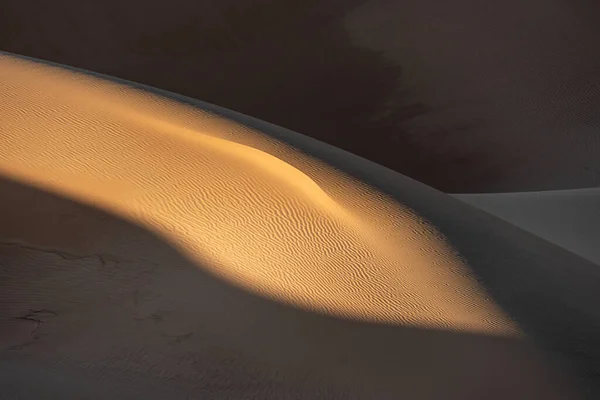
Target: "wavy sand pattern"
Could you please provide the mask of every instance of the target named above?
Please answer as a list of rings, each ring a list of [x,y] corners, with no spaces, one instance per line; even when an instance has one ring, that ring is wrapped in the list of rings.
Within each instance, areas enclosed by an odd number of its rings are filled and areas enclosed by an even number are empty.
[[[592,372],[596,338],[590,332],[598,312],[589,297],[600,278],[590,264],[428,187],[398,176],[403,189],[392,197],[369,183],[388,178],[383,168],[364,182],[338,171],[332,159],[312,157],[267,133],[204,110],[122,84],[57,67],[5,55],[0,57],[0,168],[3,212],[0,216],[0,376],[8,395],[46,396],[46,390],[61,398],[132,398],[151,392],[150,398],[187,398],[194,396],[277,398],[387,398],[403,394],[411,398],[577,398],[562,375],[532,341]],[[589,357],[578,358],[582,348]],[[565,285],[565,264],[570,281]]]
[[[2,100],[3,140],[0,169],[5,174],[102,207],[147,224],[196,257],[215,266],[214,272],[247,288],[298,305],[334,314],[364,319],[506,333],[515,328],[485,296],[458,257],[435,229],[418,218],[411,210],[398,208],[393,226],[382,226],[373,222],[384,219],[391,206],[374,194],[361,192],[349,186],[343,177],[331,170],[318,170],[326,184],[318,185],[300,169],[260,149],[262,140],[257,133],[152,95],[82,75],[19,60],[2,57]],[[340,203],[328,194],[328,186],[338,186],[336,191],[344,194]],[[298,155],[300,165],[306,164],[308,170],[317,170],[309,158]],[[240,135],[253,146],[235,142]],[[365,205],[376,215],[361,212]]]

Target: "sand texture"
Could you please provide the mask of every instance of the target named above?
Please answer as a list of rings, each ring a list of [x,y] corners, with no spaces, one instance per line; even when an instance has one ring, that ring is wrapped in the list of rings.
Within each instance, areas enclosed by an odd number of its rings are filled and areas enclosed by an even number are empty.
[[[593,0],[507,0],[501,1],[453,0],[171,0],[167,1],[127,0],[30,2],[22,0],[0,1],[0,49],[135,81],[223,106],[279,125],[352,152],[443,191],[453,193],[537,191],[600,186],[599,130],[600,78],[600,2]]]
[[[480,398],[563,399],[598,393],[600,311],[597,306],[600,269],[591,262],[447,195],[385,168],[315,140],[227,110],[145,88],[8,55],[0,55],[0,341],[0,397],[37,398],[375,398],[451,399]]]

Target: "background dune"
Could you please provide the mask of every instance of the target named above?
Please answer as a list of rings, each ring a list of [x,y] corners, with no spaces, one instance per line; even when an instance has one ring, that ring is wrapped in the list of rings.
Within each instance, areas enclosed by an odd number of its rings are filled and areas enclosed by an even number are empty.
[[[596,265],[438,191],[361,158],[287,130],[199,102],[158,96],[136,87],[5,55],[0,58],[0,172],[7,180],[3,183],[0,324],[0,368],[6,395],[36,395],[43,386],[60,397],[96,386],[115,398],[152,393],[155,398],[206,394],[219,396],[359,398],[407,396],[417,398],[571,398],[599,392],[600,341],[595,333],[600,316],[596,303],[600,274]],[[81,385],[65,388],[60,376],[81,377]],[[36,379],[42,386],[24,387],[25,379]]]
[[[230,0],[214,1],[178,0],[149,3],[138,0],[90,2],[57,1],[36,3],[12,0],[0,3],[0,50],[41,58],[140,82],[218,104],[284,126],[351,151],[439,189],[456,193],[542,190],[599,186],[598,142],[600,90],[600,5],[592,0],[526,0],[493,1],[460,0],[449,3],[437,0]]]
[[[597,245],[600,241],[600,188],[542,192],[456,195],[459,199],[506,220],[513,224],[567,249],[596,263],[600,266],[600,250]]]

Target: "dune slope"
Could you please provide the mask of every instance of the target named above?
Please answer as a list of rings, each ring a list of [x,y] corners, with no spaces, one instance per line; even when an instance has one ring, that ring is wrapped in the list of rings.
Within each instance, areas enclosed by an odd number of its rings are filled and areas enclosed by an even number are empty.
[[[414,181],[313,140],[234,113],[215,112],[90,75],[4,55],[0,59],[0,175],[38,191],[7,183],[3,236],[1,324],[4,334],[1,357],[9,374],[41,374],[55,386],[60,386],[44,369],[76,370],[99,385],[108,375],[122,389],[162,387],[183,396],[205,387],[229,397],[227,390],[251,390],[259,397],[277,381],[291,398],[303,388],[304,374],[312,391],[362,397],[379,389],[384,396],[410,392],[417,398],[464,397],[466,393],[485,393],[498,386],[497,396],[512,395],[527,398],[576,397],[570,384],[579,381],[593,391],[598,363],[598,338],[591,333],[599,320],[600,311],[594,306],[600,275],[594,265]],[[72,234],[78,229],[119,218],[86,238]],[[44,202],[40,190],[80,203]],[[413,377],[423,373],[442,383],[437,389]],[[139,319],[156,323],[168,319],[169,329],[158,332]],[[491,374],[497,362],[510,370],[505,378]],[[445,358],[448,351],[455,356],[433,368],[424,360]],[[468,384],[471,375],[480,368],[484,384]],[[402,354],[411,347],[429,350],[422,360],[414,349],[406,359]],[[491,359],[476,359],[483,350]],[[398,376],[414,368],[413,372],[398,381]],[[252,373],[238,364],[252,365]],[[228,353],[238,361],[226,362]]]
[[[260,149],[261,138],[253,132],[159,98],[68,72],[3,58],[3,148],[1,170],[6,175],[146,223],[201,260],[218,265],[214,272],[256,291],[337,314],[435,326],[453,325],[494,331],[497,320],[503,332],[511,324],[484,298],[474,279],[467,276],[468,269],[437,231],[407,208],[397,207],[349,185],[331,171],[320,171],[309,161],[294,153],[299,169]],[[303,172],[305,168],[320,176],[320,185]],[[385,222],[391,212],[397,217]],[[455,290],[451,283],[467,289]],[[405,287],[405,292],[398,292],[398,285]]]
[[[149,2],[140,0],[89,2],[62,0],[37,4],[16,0],[5,0],[0,3],[0,49],[104,73],[199,98],[286,127],[368,158],[438,189],[454,193],[531,191],[589,187],[600,185],[600,165],[598,161],[600,116],[597,106],[600,102],[600,5],[594,0],[507,0],[502,2],[419,0],[179,0]]]
[[[511,223],[565,248],[600,265],[600,251],[597,246],[600,241],[600,188],[588,189],[519,193],[475,194],[454,195],[459,199],[482,209]]]

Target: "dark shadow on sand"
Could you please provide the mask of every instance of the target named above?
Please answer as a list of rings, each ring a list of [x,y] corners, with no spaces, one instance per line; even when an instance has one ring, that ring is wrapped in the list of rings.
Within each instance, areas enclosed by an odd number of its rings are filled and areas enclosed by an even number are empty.
[[[19,317],[45,309],[54,312],[33,336],[17,345],[0,344],[0,369],[10,370],[4,378],[27,381],[29,372],[43,394],[60,396],[71,391],[51,376],[58,371],[69,371],[94,387],[96,394],[113,381],[129,395],[152,392],[159,396],[210,396],[218,398],[390,398],[401,396],[412,398],[565,399],[570,398],[570,390],[565,390],[567,363],[561,375],[554,369],[561,363],[549,353],[543,355],[535,344],[483,335],[349,321],[292,308],[247,292],[212,275],[154,233],[103,211],[3,178],[0,182],[0,320],[5,326]],[[548,327],[544,309],[536,319],[539,304],[516,304],[521,300],[519,281],[510,283],[518,294],[514,301],[506,298],[506,291],[496,292],[504,304],[526,311],[513,313],[530,331],[542,333]],[[571,340],[578,327],[562,320],[565,332],[552,332]],[[61,331],[61,325],[84,320],[75,331]],[[591,363],[598,363],[595,348],[583,348]],[[103,338],[96,345],[108,354],[100,353],[86,337]],[[502,272],[497,274],[495,286],[506,288]],[[561,307],[547,297],[548,307]],[[465,256],[480,257],[474,249]],[[22,395],[24,387],[10,386]],[[558,287],[546,295],[560,295]]]

